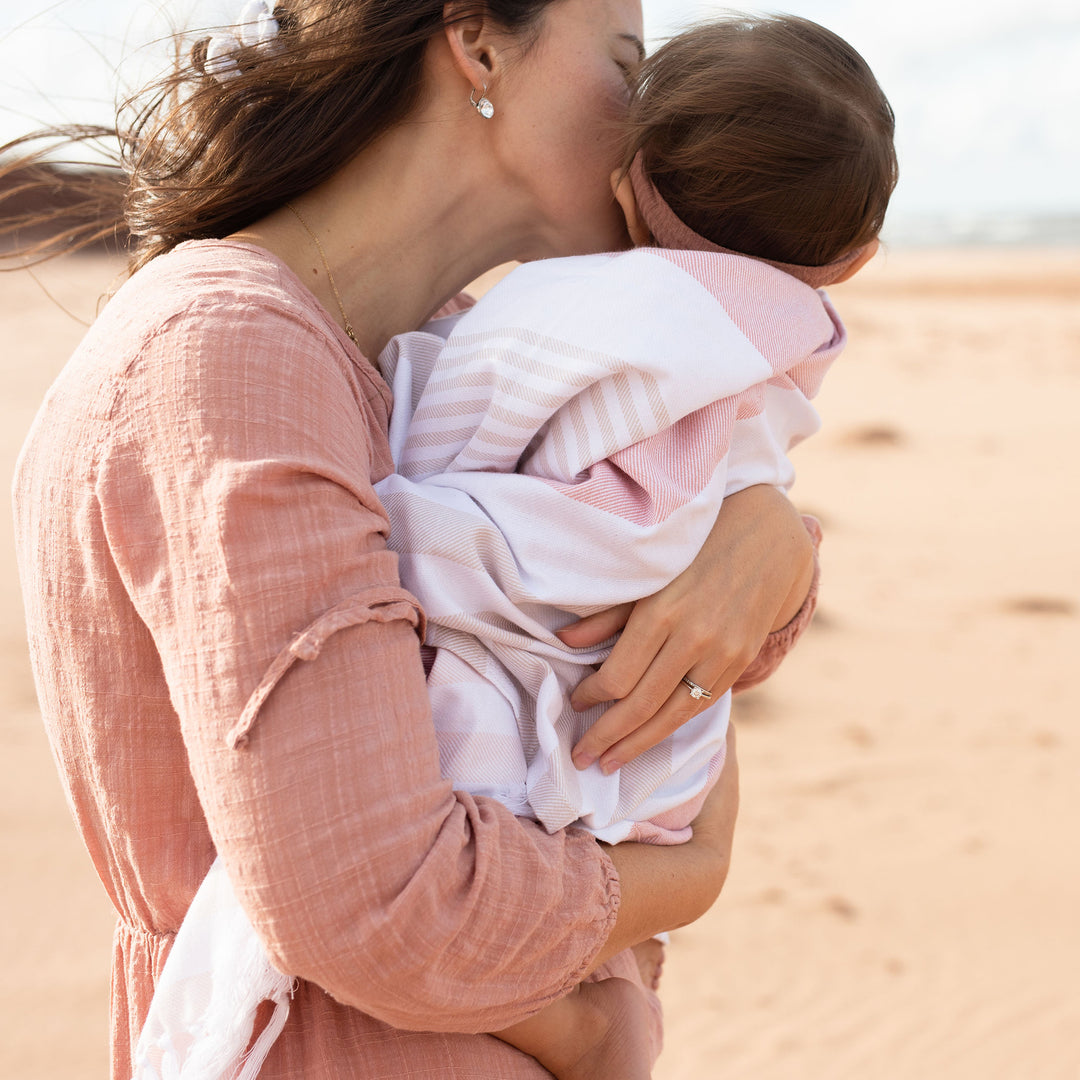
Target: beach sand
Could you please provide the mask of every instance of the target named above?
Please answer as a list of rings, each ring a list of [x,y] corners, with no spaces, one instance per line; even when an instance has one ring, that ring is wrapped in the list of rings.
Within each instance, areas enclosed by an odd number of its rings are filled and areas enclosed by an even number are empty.
[[[703,921],[674,935],[664,976],[667,1037],[656,1080],[1076,1080],[1080,1075],[1080,692],[1073,672],[1080,657],[1079,472],[1075,464],[1080,398],[1080,252],[891,252],[833,294],[852,339],[818,399],[825,430],[793,454],[800,474],[792,498],[825,525],[823,600],[816,624],[773,681],[736,702],[743,798],[734,866],[720,903]],[[67,811],[36,710],[23,637],[9,524],[0,538],[0,857],[5,867],[0,946],[9,966],[0,991],[0,1076],[88,1080],[106,1075],[106,1020],[112,915]],[[38,400],[82,332],[25,274],[0,276],[3,337],[0,449],[8,475]],[[60,301],[86,319],[118,266],[87,256],[42,269],[41,278]]]

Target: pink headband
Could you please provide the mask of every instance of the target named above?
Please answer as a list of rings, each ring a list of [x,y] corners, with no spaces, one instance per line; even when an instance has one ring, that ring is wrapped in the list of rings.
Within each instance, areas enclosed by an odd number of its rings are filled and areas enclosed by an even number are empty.
[[[640,150],[634,157],[629,173],[639,212],[658,246],[670,249],[707,251],[728,254],[745,254],[718,246],[695,232],[677,216],[647,176],[644,167],[642,154]],[[793,276],[814,288],[824,287],[837,281],[864,252],[865,247],[859,247],[829,264],[814,267],[785,263],[763,258],[759,260]]]

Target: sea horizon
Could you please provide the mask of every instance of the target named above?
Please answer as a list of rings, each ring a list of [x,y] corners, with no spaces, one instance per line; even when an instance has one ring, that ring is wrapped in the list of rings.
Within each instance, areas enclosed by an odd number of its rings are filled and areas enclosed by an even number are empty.
[[[919,214],[908,213],[887,219],[882,234],[883,241],[893,248],[968,248],[975,247],[998,248],[1067,248],[1080,247],[1080,212],[1061,211],[1049,212],[1000,211],[974,212],[927,211]]]

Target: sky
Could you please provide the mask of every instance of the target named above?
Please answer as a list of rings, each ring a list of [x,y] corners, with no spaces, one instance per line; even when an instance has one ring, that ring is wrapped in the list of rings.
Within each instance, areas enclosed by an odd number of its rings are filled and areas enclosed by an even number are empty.
[[[787,0],[776,5],[738,4],[739,11],[786,11],[818,21],[846,38],[867,59],[896,111],[901,178],[889,215],[892,222],[930,216],[1080,214],[1080,2],[1073,0],[903,0]],[[170,21],[184,28],[234,21],[243,3],[239,0],[0,0],[0,142],[42,123],[79,120],[108,122],[120,72],[130,82],[155,73],[167,56],[162,46],[145,47],[165,34]],[[697,19],[722,13],[726,6],[707,0],[645,0],[646,34],[653,42]]]

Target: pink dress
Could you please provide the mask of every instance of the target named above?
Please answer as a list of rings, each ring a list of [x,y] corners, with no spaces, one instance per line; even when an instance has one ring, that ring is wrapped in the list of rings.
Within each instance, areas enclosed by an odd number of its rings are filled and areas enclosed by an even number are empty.
[[[393,469],[386,440],[389,390],[290,270],[260,248],[201,240],[183,245],[137,273],[111,301],[49,393],[20,458],[15,484],[17,542],[31,650],[41,707],[70,807],[118,917],[113,961],[112,1076],[127,1080],[131,1052],[175,931],[217,852],[274,963],[302,977],[287,1024],[262,1070],[265,1080],[310,1077],[524,1079],[548,1075],[531,1059],[486,1034],[531,1014],[576,983],[611,931],[620,898],[614,867],[591,836],[572,830],[550,836],[492,800],[455,792],[441,779],[418,645],[424,615],[398,582],[395,556],[386,550],[387,519],[371,487]],[[760,681],[779,661],[809,619],[811,600],[790,627],[772,636],[745,681]],[[625,953],[600,972],[638,979],[634,960]]]

